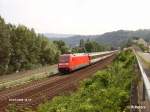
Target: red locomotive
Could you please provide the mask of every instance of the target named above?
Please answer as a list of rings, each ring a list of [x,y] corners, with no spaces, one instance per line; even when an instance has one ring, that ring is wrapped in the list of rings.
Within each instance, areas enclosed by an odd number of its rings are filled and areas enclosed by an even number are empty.
[[[86,66],[94,63],[100,61],[98,60],[102,60],[102,59],[107,57],[113,54],[116,51],[107,51],[105,52],[101,52],[89,53],[85,53],[69,54],[64,54],[59,57],[59,59],[58,68],[59,72],[65,73],[66,72],[70,72],[75,70]]]

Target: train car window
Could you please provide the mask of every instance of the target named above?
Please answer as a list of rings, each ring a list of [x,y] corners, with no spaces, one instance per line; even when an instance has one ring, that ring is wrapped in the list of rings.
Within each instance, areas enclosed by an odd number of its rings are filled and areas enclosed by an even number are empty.
[[[69,56],[60,56],[59,61],[61,63],[68,63],[69,61]]]
[[[91,59],[95,59],[106,55],[111,54],[109,53],[105,54],[97,55],[91,57]]]

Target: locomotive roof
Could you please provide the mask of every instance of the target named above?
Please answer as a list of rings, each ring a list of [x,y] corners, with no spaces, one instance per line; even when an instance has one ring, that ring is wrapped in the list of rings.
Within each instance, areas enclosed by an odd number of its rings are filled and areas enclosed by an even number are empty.
[[[99,52],[89,53],[90,56],[101,55],[113,52],[114,51],[105,51],[103,52]]]
[[[83,55],[88,55],[88,53],[75,53],[71,54],[64,54],[60,56],[83,56],[81,55],[85,56]]]

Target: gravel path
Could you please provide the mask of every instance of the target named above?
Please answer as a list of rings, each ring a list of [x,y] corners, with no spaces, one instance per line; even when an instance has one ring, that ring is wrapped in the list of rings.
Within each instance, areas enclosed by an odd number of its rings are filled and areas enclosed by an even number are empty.
[[[5,82],[11,80],[15,80],[28,76],[32,74],[36,74],[40,72],[49,71],[51,72],[56,71],[57,67],[57,63],[56,65],[50,65],[36,69],[32,70],[28,70],[24,72],[20,72],[11,74],[5,75],[0,76],[0,82]]]
[[[24,71],[7,75],[0,76],[0,88],[4,88],[2,87],[8,88],[14,86],[23,84],[31,80],[34,80],[42,78],[47,77],[53,74],[58,73],[57,67],[57,63],[56,65],[51,65],[47,66],[32,70]]]

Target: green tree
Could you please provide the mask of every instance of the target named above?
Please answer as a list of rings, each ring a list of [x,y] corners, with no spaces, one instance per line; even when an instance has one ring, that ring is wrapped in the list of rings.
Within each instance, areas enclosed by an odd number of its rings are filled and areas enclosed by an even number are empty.
[[[60,50],[61,52],[61,54],[68,53],[69,49],[66,45],[64,41],[60,40],[58,41],[53,41],[54,45],[55,43]]]
[[[51,42],[46,38],[42,37],[41,40],[42,38],[41,45],[41,56],[40,54],[41,62],[42,64],[46,64],[51,63],[51,65],[54,61],[55,63],[58,56],[60,53],[58,50],[57,46],[53,43]]]
[[[8,70],[8,65],[10,60],[11,50],[10,36],[10,32],[9,29],[5,23],[5,22],[0,16],[0,74],[3,74],[7,72]]]
[[[104,47],[98,43],[94,41],[89,41],[88,39],[85,43],[85,48],[87,52],[99,52],[104,50]]]
[[[80,48],[84,47],[84,40],[82,38],[80,41],[79,47],[82,47]]]

